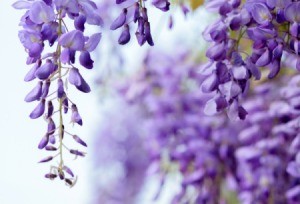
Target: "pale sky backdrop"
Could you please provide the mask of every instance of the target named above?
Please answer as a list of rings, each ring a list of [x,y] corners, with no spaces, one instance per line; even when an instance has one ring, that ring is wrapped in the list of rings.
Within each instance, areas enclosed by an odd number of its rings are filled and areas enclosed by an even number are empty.
[[[25,64],[26,59],[26,55],[17,35],[20,28],[18,24],[23,11],[14,10],[11,6],[14,1],[8,0],[0,0],[0,57],[1,61],[0,65],[1,69],[0,80],[0,159],[0,204],[37,204],[41,203],[46,204],[89,204],[90,189],[91,187],[89,173],[92,169],[90,164],[93,155],[88,154],[86,158],[80,158],[74,161],[71,161],[69,166],[80,176],[75,187],[71,189],[58,180],[50,181],[44,178],[44,174],[49,170],[49,164],[38,164],[37,162],[42,158],[46,156],[45,151],[38,150],[37,145],[46,129],[46,123],[41,119],[31,120],[28,116],[37,103],[24,103],[24,98],[28,92],[32,89],[36,82],[24,82],[23,79],[30,67]],[[81,94],[76,91],[72,96],[76,99],[81,115],[84,120],[84,126],[80,128],[76,129],[76,133],[85,139],[88,144],[96,131],[97,122],[99,117],[97,113],[99,103],[96,94]],[[194,32],[182,32],[195,29],[200,23],[202,28],[206,22],[188,21],[184,21],[182,15],[177,20],[175,30],[173,35],[169,32],[164,33],[163,31],[159,38],[155,38],[157,44],[161,39],[167,47],[169,38],[176,37],[182,40],[189,39]],[[84,73],[91,85],[92,90],[96,89],[95,85],[91,83],[95,75],[95,68],[92,72]],[[131,58],[136,56],[136,48],[134,53],[130,52]],[[165,204],[167,201],[161,201],[156,204]],[[151,203],[145,200],[144,204]],[[155,26],[152,29],[154,33]]]

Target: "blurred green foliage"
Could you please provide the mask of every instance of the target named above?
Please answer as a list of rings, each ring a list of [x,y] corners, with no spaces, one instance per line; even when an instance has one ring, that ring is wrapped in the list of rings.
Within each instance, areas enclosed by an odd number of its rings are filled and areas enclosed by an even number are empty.
[[[191,10],[195,10],[204,4],[204,0],[189,0],[191,8],[193,9]]]

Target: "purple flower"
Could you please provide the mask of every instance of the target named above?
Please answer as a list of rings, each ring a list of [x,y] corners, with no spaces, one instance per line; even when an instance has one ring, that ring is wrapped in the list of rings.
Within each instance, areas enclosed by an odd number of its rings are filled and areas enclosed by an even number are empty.
[[[63,101],[63,105],[64,113],[66,114],[68,111],[69,106],[68,105],[68,98],[66,97]]]
[[[47,178],[51,180],[55,179],[57,176],[56,174],[49,173],[45,175],[45,178]]]
[[[54,20],[55,16],[55,14],[52,8],[49,6],[43,1],[37,1],[33,2],[30,8],[29,13],[30,20],[33,20],[31,21],[37,24],[46,23],[47,23]]]
[[[111,30],[115,30],[121,27],[125,24],[126,20],[127,13],[127,9],[123,9],[121,13],[114,21],[111,25],[110,28]]]
[[[77,89],[85,93],[90,92],[90,87],[82,77],[79,72],[74,66],[77,57],[75,52],[80,51],[79,62],[85,67],[89,69],[93,67],[93,61],[89,53],[95,50],[100,41],[101,37],[101,33],[96,33],[85,37],[84,32],[87,24],[102,26],[103,22],[98,12],[96,3],[90,0],[75,1],[61,0],[52,0],[24,1],[20,0],[13,4],[13,7],[17,9],[26,9],[25,13],[21,18],[20,26],[23,28],[19,33],[19,38],[28,55],[26,64],[34,64],[25,77],[24,81],[31,81],[37,78],[40,80],[34,89],[29,92],[25,98],[25,101],[29,102],[37,100],[39,103],[30,114],[30,118],[35,119],[41,117],[45,111],[45,105],[47,101],[47,110],[44,118],[48,124],[46,134],[39,143],[38,148],[56,152],[57,148],[47,143],[56,144],[55,137],[59,137],[58,144],[60,147],[64,144],[66,148],[66,143],[62,141],[65,133],[64,118],[67,113],[69,108],[68,104],[69,96],[64,86],[64,80],[68,77],[70,82],[75,85]],[[57,166],[51,166],[51,172],[45,176],[51,180],[56,177],[58,172],[59,177],[71,186],[75,184],[75,179],[69,179],[64,177],[63,166],[64,162],[61,150],[54,156],[49,156],[39,162],[47,162],[59,155],[59,161]],[[75,105],[76,111],[73,106],[72,120],[82,125],[82,120]],[[53,81],[57,81],[57,87],[56,92],[49,94],[50,86]],[[65,23],[70,20],[74,23],[75,30],[70,30]],[[55,112],[59,114],[59,117],[54,117]],[[53,104],[52,102],[58,100],[58,103]],[[55,123],[60,124],[57,128]],[[54,94],[54,98],[49,98]],[[86,144],[80,140],[81,144]],[[55,131],[58,134],[54,135]]]
[[[145,36],[146,40],[150,46],[154,46],[154,44],[151,33],[150,26],[150,24],[147,20],[144,25],[145,27]]]
[[[43,137],[40,142],[38,146],[39,149],[42,149],[47,146],[47,145],[49,141],[49,135],[47,134],[44,136]]]
[[[287,199],[292,201],[295,200],[300,200],[296,198],[299,196],[300,190],[300,185],[298,185],[294,187],[287,191],[285,195]]]
[[[124,26],[123,30],[118,40],[119,44],[123,45],[128,43],[130,40],[130,32],[128,27],[131,22],[136,23],[138,22],[137,30],[135,33],[138,42],[141,47],[146,41],[147,41],[150,46],[153,46],[154,44],[151,33],[149,20],[148,15],[148,11],[145,5],[144,0],[140,1],[135,1],[131,2],[130,1],[131,5],[124,8],[117,18],[113,22],[110,27],[111,30],[115,30],[123,26]],[[170,2],[167,0],[152,0],[152,5],[164,12],[168,11],[170,7]],[[126,1],[125,0],[117,0],[116,3],[120,4]]]
[[[49,135],[49,141],[51,144],[55,144],[56,142],[55,136],[51,135],[50,137]]]
[[[201,86],[201,88],[204,93],[208,93],[213,91],[217,88],[218,84],[218,80],[216,74],[214,73],[212,74],[205,79],[207,80],[204,80]]]
[[[135,33],[135,34],[139,45],[142,46],[146,41],[145,35],[138,32]]]
[[[58,82],[57,95],[58,98],[61,98],[65,96],[64,85],[62,79],[58,79]]]
[[[288,21],[292,23],[293,22],[295,22],[300,23],[300,16],[298,12],[300,7],[300,2],[292,2],[287,6],[285,8],[284,13],[285,17]]]
[[[84,46],[85,40],[84,36],[82,32],[78,30],[74,30],[69,32],[68,32],[64,34],[59,38],[58,43],[65,48],[70,48],[68,49],[79,51],[83,50]]]
[[[54,134],[55,130],[56,130],[56,126],[52,118],[50,118],[49,117],[48,122],[47,134],[50,135]]]
[[[41,29],[41,31],[42,39],[44,40],[48,40],[49,42],[49,46],[52,46],[57,39],[58,37],[57,31],[58,27],[58,23],[54,22],[50,23],[44,24],[43,25]]]
[[[87,147],[87,145],[81,138],[76,135],[74,135],[72,136],[75,141],[84,146]]]
[[[272,20],[272,16],[269,11],[269,9],[265,6],[267,5],[260,3],[256,3],[258,4],[254,4],[252,8],[252,13],[251,11],[252,16],[257,23],[262,25],[266,25],[268,23]]]
[[[299,178],[300,176],[300,164],[296,162],[290,162],[287,167],[287,172],[294,177],[295,177]]]
[[[134,20],[135,24],[140,16],[140,6],[138,2],[135,2],[134,7],[134,11],[133,22]]]
[[[50,151],[55,151],[58,149],[56,147],[49,145],[48,144],[45,148],[45,150]]]
[[[268,65],[271,61],[271,54],[269,50],[267,48],[263,53],[258,59],[255,64],[257,65],[255,66],[262,67]]]
[[[55,66],[51,60],[47,60],[45,64],[39,67],[35,73],[35,76],[40,79],[43,80],[48,79],[49,76],[54,72],[56,68]]]
[[[88,69],[92,69],[93,68],[93,64],[94,62],[91,58],[90,53],[87,51],[82,51],[79,58],[79,61],[82,66]]]
[[[65,64],[68,63],[75,63],[75,57],[76,51],[74,50],[68,49],[70,48],[65,48],[61,53],[60,58],[61,62]]]
[[[43,84],[40,80],[34,89],[33,89],[26,95],[25,100],[27,102],[31,102],[37,100],[39,100],[42,95],[42,84]]]
[[[52,156],[49,156],[39,161],[39,163],[43,163],[51,161],[53,158]]]
[[[32,119],[36,119],[43,115],[45,110],[45,101],[43,98],[36,107],[30,114],[30,118]]]
[[[272,62],[269,67],[270,67],[271,70],[270,71],[268,75],[269,80],[270,79],[274,79],[272,78],[276,77],[280,70],[280,61],[278,60],[276,60]]]
[[[74,24],[76,29],[82,32],[84,32],[85,28],[84,23],[85,25],[86,20],[86,16],[82,15],[79,15],[79,16],[75,18]]]
[[[85,153],[80,151],[71,149],[70,152],[70,153],[75,155],[78,156],[85,157]]]
[[[154,0],[152,3],[154,6],[161,10],[165,12],[166,11],[168,11],[170,6],[170,2],[167,0]]]
[[[12,6],[16,9],[30,9],[31,5],[31,2],[23,1],[19,1],[15,2]]]
[[[47,97],[47,96],[49,92],[50,84],[51,84],[50,80],[48,80],[43,84],[42,91],[42,96],[40,97],[44,98]]]
[[[223,43],[218,43],[220,44],[215,44],[208,49],[206,53],[206,56],[211,59],[217,61],[223,60],[225,56],[224,54],[225,48],[225,44]]]
[[[80,74],[78,69],[77,68],[73,68],[70,70],[69,77],[69,82],[73,85],[79,90],[85,93],[87,93],[91,91],[89,86]]]
[[[245,61],[247,69],[250,70],[251,74],[255,77],[256,80],[259,80],[261,77],[261,73],[259,69],[257,67],[251,60],[250,58],[247,58],[246,63]]]
[[[118,40],[118,43],[122,45],[127,44],[130,40],[130,33],[128,24],[125,24],[123,28],[123,30]]]
[[[52,103],[52,101],[48,101],[47,106],[47,118],[51,117],[53,113],[54,109],[54,107]]]
[[[85,45],[84,49],[89,52],[91,52],[95,50],[100,41],[102,36],[101,33],[96,33],[89,37]]]
[[[66,166],[64,166],[63,169],[65,171],[71,176],[74,177],[74,174],[70,168]]]
[[[72,111],[71,121],[72,123],[76,123],[80,125],[81,125],[83,124],[82,119],[79,113],[76,105],[74,104],[73,103],[71,107]]]
[[[26,75],[24,79],[24,81],[28,82],[34,80],[36,78],[35,73],[38,68],[40,65],[37,63],[34,64],[34,65]]]

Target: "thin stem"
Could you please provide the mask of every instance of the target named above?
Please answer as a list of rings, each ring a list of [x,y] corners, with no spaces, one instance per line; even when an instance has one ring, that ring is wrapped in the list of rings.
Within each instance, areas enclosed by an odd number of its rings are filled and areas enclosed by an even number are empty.
[[[59,100],[59,149],[60,159],[59,168],[62,168],[63,166],[63,141],[62,143],[64,130],[63,125],[63,101],[61,97]],[[62,64],[60,59],[61,51],[61,47],[58,43],[57,55],[58,55],[57,61],[58,59],[58,78],[61,79],[62,75]],[[62,34],[62,27],[63,21],[61,17],[61,11],[59,11],[59,25],[58,36],[61,36]]]
[[[242,38],[246,31],[246,29],[244,30],[241,29],[239,33],[239,34],[236,44],[236,50],[238,50],[239,44]]]

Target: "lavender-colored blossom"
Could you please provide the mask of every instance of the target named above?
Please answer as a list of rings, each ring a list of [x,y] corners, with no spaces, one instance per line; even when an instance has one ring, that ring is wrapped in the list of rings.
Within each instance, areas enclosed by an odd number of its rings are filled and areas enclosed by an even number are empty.
[[[68,103],[69,105],[68,100],[66,97],[63,101],[63,107],[65,115],[67,112],[68,114],[68,107],[69,109]]]
[[[145,38],[149,45],[151,46],[155,45],[154,44],[151,33],[150,24],[147,20],[144,24],[145,30]]]
[[[53,21],[55,17],[55,14],[51,6],[49,6],[43,1],[35,1],[31,6],[29,12],[29,17],[32,22],[37,24],[46,23]]]
[[[45,178],[48,178],[52,180],[56,178],[57,176],[58,175],[54,174],[49,173],[45,175]]]
[[[57,92],[57,97],[59,98],[63,98],[61,97],[65,96],[64,85],[62,79],[58,79],[58,83],[57,87],[58,85]]]
[[[56,130],[56,126],[52,118],[49,118],[48,121],[47,134],[50,135],[54,134],[55,130]]]
[[[78,30],[75,30],[68,32],[62,35],[59,39],[59,44],[65,48],[68,48],[74,50],[79,51],[83,50],[85,41],[84,36],[82,32]]]
[[[52,61],[47,61],[44,65],[40,66],[35,73],[35,76],[40,79],[43,80],[48,79],[48,78],[55,70],[55,66]]]
[[[96,33],[90,36],[85,44],[85,45],[84,49],[89,52],[91,52],[95,50],[100,41],[102,36],[101,33]]]
[[[55,144],[56,142],[55,136],[51,135],[49,138],[49,142],[52,144]]]
[[[70,71],[69,75],[69,79],[68,77],[70,83],[74,85],[77,89],[85,93],[87,93],[91,91],[90,87],[89,86],[85,80],[83,78],[79,72],[80,71],[76,68],[72,68]]]
[[[71,148],[70,153],[75,155],[78,156],[84,157],[85,155],[85,153],[78,150],[74,150],[72,149]]]
[[[74,24],[76,29],[82,31],[80,32],[84,32],[85,28],[84,23],[85,25],[86,19],[87,18],[83,15],[79,15],[79,16],[75,18]]]
[[[45,150],[50,151],[55,151],[58,149],[55,147],[50,145],[46,145],[48,146],[45,146]]]
[[[154,44],[152,37],[148,15],[148,11],[145,5],[145,0],[139,1],[136,0],[128,2],[129,6],[122,9],[122,11],[112,23],[110,27],[111,30],[115,30],[123,26],[123,30],[119,38],[118,42],[122,45],[127,44],[130,40],[130,32],[128,27],[131,22],[138,23],[137,30],[135,33],[138,42],[141,46],[147,41],[150,46],[153,46]],[[168,11],[170,8],[170,2],[167,0],[153,0],[152,5],[157,8],[164,12]],[[116,4],[120,4],[126,1],[124,0],[116,1]]]
[[[36,119],[43,115],[45,110],[45,101],[46,100],[42,99],[32,112],[30,114],[30,118],[32,119]]]
[[[70,175],[73,177],[74,177],[74,174],[70,168],[66,166],[64,166],[63,169],[65,171]]]
[[[76,105],[74,104],[73,103],[71,107],[72,111],[71,121],[72,123],[76,123],[80,125],[81,125],[83,124],[82,119],[79,113]]]
[[[28,82],[34,80],[36,78],[35,73],[39,66],[39,64],[37,63],[35,64],[34,65],[26,75],[24,79],[24,81]]]
[[[292,2],[290,3],[285,7],[284,12],[285,18],[290,22],[295,22],[300,23],[300,17],[298,13],[300,7],[300,3],[298,2]]]
[[[126,26],[125,24],[122,32],[118,40],[118,43],[122,45],[127,44],[130,40],[130,34],[129,27],[126,23]]]
[[[47,118],[51,117],[53,115],[54,107],[52,101],[48,101],[47,106]]]
[[[269,11],[269,10],[266,5],[261,3],[256,3],[258,4],[254,4],[252,8],[252,15],[254,19],[258,24],[265,25],[271,21],[272,20],[272,16]]]
[[[152,3],[154,6],[163,11],[168,11],[170,6],[170,2],[167,0],[154,0]]]
[[[53,158],[52,156],[49,156],[39,161],[39,163],[42,163],[51,161]]]
[[[127,13],[127,9],[123,9],[121,13],[115,20],[110,27],[111,30],[115,30],[121,27],[125,24],[126,20]]]
[[[49,135],[47,134],[44,136],[43,137],[40,142],[38,146],[39,149],[42,149],[47,146],[47,145],[49,141]]]
[[[47,80],[43,85],[42,89],[42,93],[41,97],[43,98],[47,97],[48,93],[49,93],[49,89],[51,84],[50,80]]]
[[[48,40],[50,48],[52,45],[53,47],[54,42],[56,41],[58,37],[57,30],[59,25],[57,24],[59,23],[53,22],[55,23],[51,23],[43,24],[43,25],[41,29],[42,39],[44,40]]]
[[[94,62],[91,58],[90,53],[86,51],[82,51],[79,58],[80,64],[84,67],[88,69],[92,69],[93,68],[93,64]]]
[[[27,102],[31,102],[37,100],[39,100],[42,94],[42,84],[43,84],[41,81],[39,82],[38,83],[34,89],[33,89],[26,95],[25,100]]]
[[[52,166],[50,172],[45,177],[53,180],[57,175],[71,187],[76,183],[74,178],[65,178],[63,167],[64,163],[62,153],[62,149],[55,146],[56,141],[55,137],[59,138],[58,142],[60,147],[66,147],[66,143],[63,144],[65,129],[63,122],[64,114],[68,114],[68,101],[71,101],[67,92],[67,84],[64,84],[65,79],[69,78],[78,89],[83,92],[90,92],[90,87],[79,73],[78,68],[74,67],[77,51],[82,52],[78,60],[85,68],[93,68],[93,63],[90,54],[97,46],[101,38],[101,34],[97,33],[87,36],[84,32],[87,24],[101,26],[103,22],[97,11],[97,5],[91,0],[74,1],[56,0],[50,0],[26,1],[20,0],[13,4],[13,7],[17,9],[24,9],[25,13],[21,18],[20,25],[23,28],[19,32],[18,36],[28,55],[26,64],[33,65],[24,78],[26,82],[31,81],[37,78],[39,81],[35,88],[30,91],[25,97],[25,101],[30,102],[38,100],[40,102],[30,114],[30,118],[35,119],[40,117],[46,112],[44,119],[48,122],[47,132],[38,145],[38,149],[44,149],[48,151],[57,151],[56,156],[49,156],[39,162],[47,162],[59,155],[59,161],[57,166]],[[72,118],[76,122],[82,124],[82,120],[77,111],[73,111]],[[70,20],[73,21],[73,28],[69,27],[65,22]],[[52,90],[51,83],[57,81],[57,87]],[[57,118],[55,114],[60,114]],[[50,97],[54,94],[54,98]],[[48,145],[49,141],[52,145]]]
[[[87,147],[87,145],[79,136],[75,135],[72,136],[75,141],[84,146]]]

